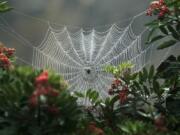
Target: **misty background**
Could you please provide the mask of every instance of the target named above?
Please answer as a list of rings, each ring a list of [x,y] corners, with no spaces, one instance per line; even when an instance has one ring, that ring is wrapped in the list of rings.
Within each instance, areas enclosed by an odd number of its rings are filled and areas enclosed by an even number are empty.
[[[125,21],[124,24],[120,24],[121,22],[138,14],[146,10],[150,2],[149,0],[8,0],[10,5],[15,9],[11,11],[0,16],[0,41],[7,45],[9,47],[13,47],[17,49],[16,55],[20,58],[18,61],[21,64],[31,64],[32,58],[32,47],[40,45],[44,38],[47,30],[49,26],[49,24],[53,27],[59,29],[65,25],[71,30],[75,31],[81,28],[85,30],[90,30],[94,28],[100,31],[104,31],[108,29],[112,24],[116,23],[122,25],[128,25],[129,21]],[[177,45],[172,48],[159,51],[155,51],[151,59],[151,64],[156,64],[160,62],[166,53],[178,55],[180,51],[180,49]],[[144,15],[137,20],[134,24],[134,30],[137,34],[141,32],[144,28],[144,24],[153,19]],[[146,33],[144,37],[144,42],[145,42],[147,35]]]

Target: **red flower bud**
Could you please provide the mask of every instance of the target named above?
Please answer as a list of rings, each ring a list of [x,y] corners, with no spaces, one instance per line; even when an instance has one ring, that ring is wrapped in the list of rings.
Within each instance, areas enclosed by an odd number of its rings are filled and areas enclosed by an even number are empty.
[[[152,16],[152,11],[153,10],[149,9],[146,11],[146,15],[151,16]]]
[[[113,89],[109,89],[108,93],[109,95],[113,95],[114,93]]]
[[[14,48],[4,48],[4,53],[9,57],[10,57],[14,54],[15,50]]]
[[[31,106],[36,106],[38,103],[38,99],[41,95],[48,96],[57,97],[59,95],[59,91],[56,90],[51,87],[48,83],[48,73],[49,72],[45,71],[43,72],[35,79],[36,87],[36,88],[29,100]]]
[[[39,75],[36,79],[36,84],[38,84],[47,83],[48,81],[48,73],[49,72],[45,71]]]
[[[2,53],[0,55],[0,67],[7,68],[11,65],[11,63],[7,56]]]
[[[122,81],[121,83],[121,80],[117,79],[113,81],[113,85],[114,84],[117,86],[121,85]]]
[[[36,107],[38,104],[38,100],[37,96],[33,95],[32,95],[29,100],[29,103],[30,107]]]
[[[114,89],[118,88],[117,87],[116,84],[111,84],[111,88]]]
[[[150,16],[152,16],[154,10],[158,10],[159,14],[158,13],[158,18],[163,18],[166,13],[170,13],[169,12],[168,6],[167,8],[165,1],[164,3],[164,0],[160,0],[158,1],[153,1],[150,6],[147,10],[146,14]]]
[[[125,103],[127,99],[129,89],[128,91],[128,87],[124,87],[119,93],[119,99],[121,104],[124,104]]]
[[[164,0],[159,0],[159,4],[162,5],[166,4],[165,3]]]
[[[161,8],[161,12],[162,11],[166,13],[170,11],[169,10],[167,6],[165,5],[164,4]]]
[[[162,12],[158,14],[158,17],[159,19],[164,17],[164,12],[163,14]]]

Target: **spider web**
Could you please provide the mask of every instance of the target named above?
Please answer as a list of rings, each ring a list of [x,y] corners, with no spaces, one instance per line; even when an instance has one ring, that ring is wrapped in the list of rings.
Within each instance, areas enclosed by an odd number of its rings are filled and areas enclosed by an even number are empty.
[[[11,28],[8,23],[4,18],[0,17],[1,21],[0,28],[2,31],[6,32],[14,37],[24,44],[27,47],[32,50],[32,59],[30,63],[29,60],[25,60],[22,56],[17,56],[18,60],[39,69],[44,69],[48,68],[53,70],[63,76],[65,80],[70,84],[68,89],[72,92],[77,91],[85,93],[88,89],[92,89],[97,90],[102,98],[106,98],[108,95],[108,90],[111,83],[113,79],[113,76],[103,71],[105,67],[110,64],[116,66],[124,62],[129,61],[134,65],[132,72],[138,72],[144,67],[151,61],[150,59],[155,47],[153,45],[145,46],[143,40],[143,35],[149,30],[145,27],[139,34],[135,34],[134,30],[133,25],[137,18],[144,14],[143,12],[131,18],[129,23],[124,27],[120,27],[120,26],[116,24],[112,24],[106,31],[101,32],[95,29],[90,30],[86,31],[81,28],[75,32],[70,32],[66,26],[56,29],[48,22],[48,29],[42,42],[39,46],[34,46],[26,39]],[[161,60],[164,60],[169,53],[169,49]]]
[[[73,92],[74,91],[85,92],[89,89],[94,89],[100,92],[101,97],[104,98],[108,96],[108,92],[107,91],[112,81],[113,76],[109,74],[104,72],[104,67],[110,64],[116,66],[123,62],[129,61],[136,66],[132,69],[134,73],[142,69],[147,63],[150,57],[151,51],[151,46],[146,48],[142,47],[142,42],[141,36],[148,30],[146,29],[137,36],[133,31],[132,25],[136,17],[140,15],[136,15],[130,22],[127,27],[120,28],[118,25],[114,24],[107,30],[104,32],[100,32],[94,29],[89,31],[85,31],[82,29],[76,32],[72,32],[68,31],[67,26],[59,30],[53,28],[50,24],[43,42],[37,47],[33,47],[33,66],[37,68],[44,68],[44,67],[52,69],[59,73],[68,81],[69,85],[69,90]]]

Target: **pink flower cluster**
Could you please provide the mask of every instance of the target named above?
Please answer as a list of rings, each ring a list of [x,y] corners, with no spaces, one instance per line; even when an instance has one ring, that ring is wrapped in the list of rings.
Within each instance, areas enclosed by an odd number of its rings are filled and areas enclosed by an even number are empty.
[[[30,105],[31,107],[35,107],[37,106],[39,102],[39,98],[42,94],[44,96],[57,97],[59,94],[59,92],[51,87],[49,83],[48,82],[48,73],[49,72],[46,71],[42,72],[37,78],[36,76],[35,83],[36,88],[35,90],[31,96],[29,100]],[[48,106],[49,113],[50,112],[58,112],[58,109],[54,106]]]
[[[119,92],[119,95],[120,103],[123,104],[126,102],[128,95],[128,91],[129,91],[128,87],[124,86],[126,87],[122,87],[124,88]]]
[[[15,49],[13,48],[8,48],[1,46],[0,47],[0,68],[7,69],[11,66],[11,63],[10,58],[13,57],[14,53],[15,53]]]
[[[155,10],[156,11],[158,12],[158,18],[162,18],[166,15],[164,14],[168,14],[169,13],[169,9],[164,1],[165,0],[155,0],[157,1],[153,1],[147,10],[147,12],[146,12],[148,16],[152,16]]]
[[[110,94],[108,95],[113,95],[117,93],[118,94],[120,103],[123,104],[127,101],[128,96],[129,92],[128,86],[124,85],[120,79],[115,79],[111,85],[111,87],[108,92]]]

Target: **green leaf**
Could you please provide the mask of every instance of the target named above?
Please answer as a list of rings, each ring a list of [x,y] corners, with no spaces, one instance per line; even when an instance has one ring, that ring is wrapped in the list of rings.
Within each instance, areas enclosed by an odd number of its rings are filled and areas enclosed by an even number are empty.
[[[150,68],[149,74],[148,78],[150,79],[148,80],[152,79],[152,78],[154,74],[154,68],[153,64]]]
[[[168,41],[167,41],[163,43],[160,45],[159,46],[157,49],[162,49],[167,48],[174,45],[174,43],[175,45],[177,41],[175,40],[170,40]]]
[[[0,6],[6,6],[8,2],[6,1],[1,2],[0,0]]]
[[[172,35],[175,39],[180,40],[180,35],[179,34],[172,26],[168,25],[167,26],[168,30],[170,31]]]
[[[146,118],[150,118],[150,115],[140,111],[137,111],[137,113]]]
[[[176,26],[176,30],[180,33],[180,24],[179,22]]]
[[[166,36],[160,35],[154,37],[148,42],[149,44],[161,39],[165,37]]]
[[[7,1],[1,2],[0,0],[0,13],[3,13],[11,10],[12,8],[8,6],[8,2]]]
[[[80,92],[76,92],[78,91],[74,92],[75,96],[82,98],[84,98],[84,95]]]
[[[114,105],[115,102],[119,100],[119,96],[116,96],[112,98],[110,102],[111,105]]]
[[[142,84],[144,81],[143,77],[143,73],[141,72],[139,72],[139,82]]]
[[[121,130],[126,133],[131,133],[131,132],[127,126],[120,126]]]
[[[155,27],[157,28],[159,24],[159,21],[157,20],[153,20],[152,22],[144,24],[146,25],[144,26]]]
[[[138,73],[135,73],[131,75],[131,80],[135,80],[137,77]]]
[[[180,62],[180,54],[177,58],[177,61]]]
[[[161,31],[163,33],[167,35],[168,35],[168,30],[164,27],[166,26],[160,26],[159,28]]]
[[[91,89],[89,89],[88,91],[87,89],[86,96],[87,97],[89,97],[91,92]]]
[[[153,89],[155,93],[159,96],[160,96],[160,86],[159,81],[158,83],[155,79],[153,82]]]
[[[149,88],[148,90],[147,86],[143,85],[143,88],[146,95],[150,95]]]
[[[156,30],[156,28],[152,28],[149,33],[146,44],[149,42],[153,34]]]
[[[139,90],[141,89],[141,88],[139,83],[135,81],[134,80],[134,84],[138,91]]]
[[[99,97],[99,93],[97,91],[93,91],[91,95],[91,98],[93,103],[97,102],[97,101]]]
[[[143,77],[144,81],[146,81],[148,76],[148,72],[147,72],[146,68],[143,68]]]
[[[110,65],[105,67],[105,71],[112,74],[116,77],[117,77],[121,76],[126,69],[130,69],[133,68],[134,65],[130,62],[128,61],[126,62],[124,62],[117,66],[114,66]]]

